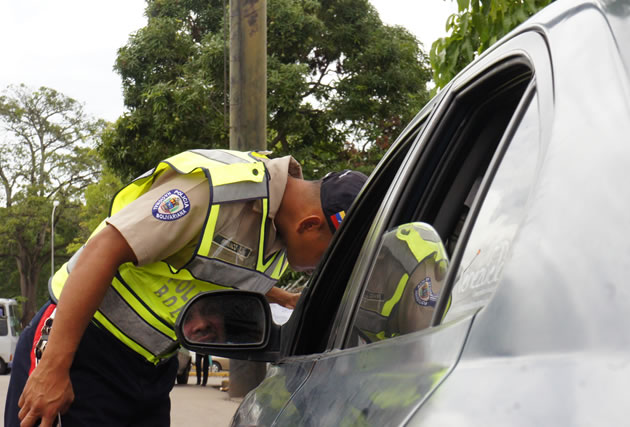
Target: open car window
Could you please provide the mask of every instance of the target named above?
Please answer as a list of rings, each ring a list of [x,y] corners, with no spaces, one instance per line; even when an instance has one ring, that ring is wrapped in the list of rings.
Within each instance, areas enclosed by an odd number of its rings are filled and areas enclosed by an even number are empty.
[[[432,324],[437,308],[443,311],[448,304],[438,307],[440,294],[449,292],[443,288],[450,258],[454,255],[483,179],[491,180],[491,164],[508,146],[523,112],[529,104],[529,94],[534,92],[532,67],[525,58],[516,56],[506,60],[478,79],[453,94],[433,133],[425,136],[423,150],[410,151],[406,164],[405,186],[393,206],[388,228],[380,237],[380,243],[370,272],[362,283],[363,291],[346,336],[345,347],[372,343],[427,328]]]
[[[283,327],[283,336],[295,337],[295,339],[284,339],[281,353],[285,355],[303,355],[324,352],[332,333],[334,320],[341,305],[349,278],[362,246],[386,194],[397,173],[413,144],[422,133],[428,118],[440,97],[433,99],[406,129],[384,157],[370,177],[360,195],[344,220],[323,260],[322,264],[311,279],[308,289],[301,297],[300,305],[293,314],[291,321]]]

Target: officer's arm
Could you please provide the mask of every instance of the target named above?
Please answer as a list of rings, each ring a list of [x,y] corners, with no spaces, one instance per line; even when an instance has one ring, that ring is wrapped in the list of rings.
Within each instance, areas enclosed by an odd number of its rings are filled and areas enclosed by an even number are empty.
[[[267,292],[266,297],[269,303],[276,303],[283,306],[287,308],[294,309],[300,297],[301,293],[294,293],[288,292],[282,289],[277,287],[273,287]]]
[[[74,397],[69,375],[70,368],[78,345],[87,326],[102,300],[120,264],[127,262],[136,262],[135,255],[121,234],[112,226],[108,225],[88,241],[77,263],[68,278],[61,295],[46,349],[39,364],[28,380],[18,404],[21,408],[19,418],[23,421],[22,426],[31,426],[41,417],[43,426],[50,425],[58,412],[63,412],[68,409]]]

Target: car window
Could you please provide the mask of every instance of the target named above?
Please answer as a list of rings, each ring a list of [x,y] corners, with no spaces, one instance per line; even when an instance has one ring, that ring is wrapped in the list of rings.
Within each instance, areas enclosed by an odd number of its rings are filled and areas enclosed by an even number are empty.
[[[515,57],[496,66],[485,75],[454,93],[443,114],[431,135],[410,153],[406,162],[406,186],[394,205],[389,228],[381,237],[381,243],[369,274],[346,343],[348,347],[378,341],[423,329],[431,324],[446,273],[449,258],[453,255],[481,183],[502,140],[509,140],[509,124],[523,108],[524,95],[533,78],[531,67],[524,58]]]
[[[8,334],[8,326],[9,328],[8,322],[8,318],[3,305],[1,308],[0,306],[0,336],[7,336]]]
[[[11,331],[13,336],[18,336],[21,331],[21,326],[19,320],[18,314],[16,310],[16,306],[14,305],[10,305],[9,308],[10,317],[11,325]]]
[[[473,312],[482,307],[488,302],[497,286],[503,266],[508,257],[511,243],[523,218],[527,201],[535,176],[540,147],[538,143],[540,130],[539,123],[538,96],[532,91],[532,97],[506,152],[486,193],[471,228],[470,235],[463,250],[451,296],[451,302],[445,317],[447,321]]]
[[[293,313],[291,321],[285,325],[283,333],[295,337],[295,340],[284,340],[285,348],[281,349],[281,353],[299,355],[324,352],[330,337],[334,319],[342,301],[353,266],[378,210],[397,172],[414,142],[423,131],[426,120],[433,106],[428,104],[419,120],[415,120],[401,135],[368,179],[364,189],[344,220],[320,266],[311,279],[309,287],[302,297],[299,305]]]

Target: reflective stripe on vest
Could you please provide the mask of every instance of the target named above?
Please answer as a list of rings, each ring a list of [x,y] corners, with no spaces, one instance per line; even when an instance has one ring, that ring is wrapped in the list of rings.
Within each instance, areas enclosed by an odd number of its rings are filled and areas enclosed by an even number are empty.
[[[440,248],[442,242],[435,242],[429,234],[425,232],[418,224],[403,224],[396,231],[397,240],[384,243],[392,254],[403,266],[406,272],[402,277],[397,286],[393,294],[383,307],[380,314],[384,316],[389,316],[395,305],[397,305],[401,298],[409,277],[420,263],[424,262],[428,258],[445,257]]]
[[[127,263],[121,266],[94,318],[95,322],[109,331],[121,341],[151,362],[156,363],[172,354],[177,347],[176,338],[173,329],[174,320],[187,301],[199,292],[234,287],[261,292],[265,292],[275,284],[288,265],[284,251],[274,254],[268,260],[264,258],[264,242],[268,209],[268,178],[265,165],[259,160],[262,156],[257,153],[244,153],[225,150],[195,150],[181,153],[166,160],[119,191],[113,199],[110,215],[115,213],[150,189],[157,176],[170,169],[182,174],[202,171],[208,179],[210,191],[209,210],[197,249],[191,260],[183,269],[177,270],[162,261],[140,268]],[[256,271],[210,257],[210,251],[221,203],[252,200],[261,200],[263,210],[261,224],[258,256]],[[70,272],[76,264],[82,248],[54,275],[50,285],[51,296],[56,301]],[[163,319],[165,308],[161,307],[163,315],[156,314],[144,301],[153,301],[162,296],[166,299],[161,302],[172,311]],[[105,226],[104,221],[92,235]]]
[[[357,311],[357,323],[364,334],[373,338],[382,339],[393,336],[386,335],[387,324],[392,311],[401,300],[409,278],[417,267],[424,262],[437,261],[446,258],[441,242],[433,237],[433,233],[422,228],[422,224],[416,223],[400,225],[396,231],[396,239],[383,242],[392,255],[402,266],[405,272],[399,280],[390,297],[383,305],[379,312],[364,308]]]
[[[165,325],[159,329],[152,325],[160,323],[150,324],[144,321],[138,321],[137,307],[132,308],[128,303],[129,297],[125,298],[119,292],[128,292],[116,277],[113,283],[108,289],[96,315],[96,320],[111,331],[115,328],[117,338],[129,345],[129,341],[135,343],[148,353],[152,355],[167,355],[176,350],[177,346],[175,335],[172,330]]]
[[[212,276],[212,282],[218,285],[225,286],[232,286],[257,292],[266,292],[275,284],[288,265],[285,254],[283,253],[278,253],[271,258],[264,273],[233,265],[221,260],[197,256],[185,267],[196,277],[201,277]]]

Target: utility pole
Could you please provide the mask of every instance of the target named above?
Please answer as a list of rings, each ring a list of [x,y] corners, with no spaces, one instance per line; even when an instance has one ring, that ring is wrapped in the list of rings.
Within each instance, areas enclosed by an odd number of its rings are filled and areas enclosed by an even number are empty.
[[[230,149],[243,151],[254,150],[266,151],[267,99],[267,0],[230,0],[230,145]]]
[[[266,150],[267,102],[267,0],[230,0],[229,6],[230,12],[230,123],[229,146],[231,150],[248,151],[253,150],[262,151]],[[230,397],[243,397],[263,380],[266,372],[266,364],[262,362],[231,360],[229,393]]]

